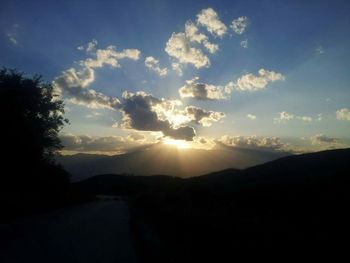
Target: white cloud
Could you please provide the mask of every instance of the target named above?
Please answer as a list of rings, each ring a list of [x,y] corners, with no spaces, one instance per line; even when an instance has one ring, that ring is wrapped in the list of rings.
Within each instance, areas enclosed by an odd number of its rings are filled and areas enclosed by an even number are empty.
[[[343,108],[336,111],[336,119],[339,120],[350,121],[350,113],[349,109],[345,108]]]
[[[224,94],[224,88],[219,86],[209,85],[211,84],[200,83],[196,82],[198,79],[198,77],[194,78],[194,79],[186,81],[185,85],[179,89],[179,93],[182,99],[183,98],[187,98],[185,97],[194,98],[198,100],[217,100],[224,99],[226,98]]]
[[[110,46],[105,49],[99,49],[94,52],[90,49],[90,54],[96,58],[90,58],[80,61],[80,69],[72,68],[63,71],[62,74],[54,79],[53,84],[56,93],[60,95],[65,95],[69,96],[71,102],[79,105],[83,105],[92,108],[101,108],[116,109],[119,105],[120,101],[116,98],[110,97],[87,87],[95,80],[95,72],[94,68],[99,68],[105,65],[109,65],[117,68],[121,67],[118,60],[126,58],[134,60],[138,60],[141,52],[136,49],[125,49],[121,52],[117,52],[114,46]],[[88,47],[93,48],[97,45],[97,41],[93,41]]]
[[[133,60],[138,60],[140,57],[141,52],[139,50],[135,49],[125,49],[120,52],[117,51],[115,46],[110,45],[112,46],[109,46],[105,49],[97,49],[94,53],[95,58],[89,58],[80,62],[81,66],[89,68],[100,68],[106,65],[117,68],[120,68],[119,60],[127,58]]]
[[[70,69],[63,71],[62,74],[54,79],[53,84],[54,88],[57,93],[67,95],[72,103],[85,106],[91,108],[102,108],[115,109],[119,103],[119,100],[116,98],[112,98],[105,95],[92,89],[86,88],[95,80],[94,70],[90,68],[84,68],[77,70],[74,68],[70,68]]]
[[[185,28],[185,34],[188,39],[192,42],[196,42],[200,44],[203,44],[206,49],[211,53],[215,53],[219,48],[217,44],[214,44],[208,41],[208,37],[207,36],[203,34],[198,32],[198,29],[196,25],[189,21],[189,22],[186,23]]]
[[[247,117],[248,118],[251,120],[255,120],[256,118],[256,116],[252,114],[248,114]]]
[[[314,119],[312,117],[308,116],[300,116],[289,113],[285,111],[283,111],[279,113],[279,117],[278,118],[274,118],[274,123],[285,123],[291,120],[295,119],[300,120],[306,122],[312,122]],[[317,120],[320,121],[321,119],[320,115],[316,115],[318,116]]]
[[[246,74],[240,77],[234,85],[236,89],[243,91],[254,91],[262,89],[264,89],[270,82],[281,81],[285,80],[285,77],[280,73],[263,69],[260,69],[258,73],[260,74],[258,76],[251,73]]]
[[[210,67],[210,61],[207,55],[203,51],[201,47],[202,46],[212,54],[216,53],[219,49],[218,45],[209,41],[208,36],[200,32],[199,27],[191,21],[186,21],[184,32],[174,33],[173,32],[166,44],[165,50],[169,56],[177,60],[172,66],[175,71],[180,75],[182,75],[182,69],[178,68],[179,63],[184,64],[191,64],[198,69],[204,67]],[[226,31],[226,27],[219,19],[216,13],[213,9],[209,8],[201,11],[197,16],[197,24],[207,27],[207,30],[215,35],[222,36]]]
[[[279,113],[279,117],[278,118],[274,118],[274,121],[275,123],[280,122],[284,122],[284,123],[295,118],[295,116],[294,115],[289,113],[285,111],[283,111]]]
[[[238,18],[234,20],[233,19],[231,26],[230,26],[235,33],[241,35],[239,34],[243,34],[248,24],[248,18],[244,16]]]
[[[191,46],[191,42],[188,38],[185,33],[173,33],[169,40],[168,40],[166,44],[165,51],[172,57],[177,59],[179,63],[188,64],[193,64],[196,68],[209,67],[210,65],[210,61],[208,57],[203,53],[201,49],[197,48]]]
[[[240,42],[241,47],[246,49],[247,47],[248,49],[248,39],[244,40]]]
[[[159,64],[159,60],[158,60],[151,56],[147,57],[146,56],[145,62],[145,66],[149,69],[155,72],[160,76],[163,77],[167,75],[168,73],[168,72],[167,68],[161,68]]]
[[[216,36],[222,37],[226,32],[227,28],[224,23],[221,22],[216,12],[211,8],[207,8],[207,9],[200,10],[202,11],[197,15],[197,23],[202,26],[206,28],[209,32]]]

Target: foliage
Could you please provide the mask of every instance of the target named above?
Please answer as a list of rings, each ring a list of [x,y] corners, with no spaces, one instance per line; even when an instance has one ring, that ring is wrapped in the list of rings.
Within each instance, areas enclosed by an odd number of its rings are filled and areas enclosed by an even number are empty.
[[[26,77],[23,73],[13,70],[4,69],[0,71],[0,109],[1,115],[0,119],[3,127],[1,130],[1,138],[5,139],[5,149],[7,153],[20,152],[30,154],[32,158],[44,159],[51,161],[54,154],[62,147],[58,135],[59,131],[67,121],[64,117],[64,105],[62,101],[57,98],[53,91],[52,85],[43,82],[41,76],[35,76],[31,78]]]
[[[69,175],[61,166],[56,164],[54,157],[62,147],[58,135],[64,124],[68,122],[64,117],[64,103],[55,95],[53,85],[44,82],[40,76],[28,77],[22,73],[15,70],[3,69],[0,72],[0,120],[1,124],[0,135],[2,142],[2,156],[0,160],[1,164],[0,202],[5,213],[5,217],[13,217],[47,209],[62,204],[65,198],[69,184]]]

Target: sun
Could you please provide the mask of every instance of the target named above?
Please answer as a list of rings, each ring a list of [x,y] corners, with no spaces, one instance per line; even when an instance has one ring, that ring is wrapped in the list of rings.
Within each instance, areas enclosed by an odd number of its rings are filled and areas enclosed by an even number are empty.
[[[163,143],[167,145],[170,145],[175,146],[179,149],[185,149],[190,148],[190,146],[188,142],[184,140],[178,140],[166,138],[166,139],[163,140]]]

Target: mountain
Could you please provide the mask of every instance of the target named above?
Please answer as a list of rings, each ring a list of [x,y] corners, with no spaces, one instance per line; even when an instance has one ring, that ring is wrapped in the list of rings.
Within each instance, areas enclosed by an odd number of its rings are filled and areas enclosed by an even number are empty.
[[[276,160],[241,170],[229,169],[197,177],[183,178],[164,176],[138,176],[104,175],[96,176],[75,184],[78,190],[96,194],[129,195],[132,226],[136,241],[140,262],[166,262],[170,257],[172,262],[233,262],[236,258],[277,257],[283,261],[292,255],[300,257],[306,253],[313,256],[326,254],[337,255],[348,252],[348,239],[350,232],[348,207],[350,200],[350,168],[348,164],[350,157],[350,149],[343,149],[283,157]]]
[[[161,174],[182,177],[191,177],[229,168],[236,168],[240,169],[273,160],[283,156],[288,155],[288,153],[276,152],[264,150],[236,148],[230,148],[218,147],[212,150],[190,149],[179,149],[174,146],[169,146],[162,144],[157,144],[127,153],[113,156],[86,154],[69,155],[57,157],[59,163],[61,163],[66,170],[72,174],[72,181],[79,181],[98,174],[127,174],[148,175]]]

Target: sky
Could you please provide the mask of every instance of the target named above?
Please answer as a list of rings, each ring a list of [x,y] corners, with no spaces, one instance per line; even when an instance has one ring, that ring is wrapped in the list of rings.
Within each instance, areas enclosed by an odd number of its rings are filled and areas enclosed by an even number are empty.
[[[114,1],[4,1],[0,2],[0,66],[18,69],[29,74],[41,74],[44,80],[51,83],[66,106],[65,116],[71,121],[60,133],[66,152],[95,152],[111,154],[121,153],[139,146],[160,142],[176,145],[181,148],[189,147],[211,149],[219,142],[231,146],[300,152],[349,147],[350,143],[350,19],[349,15],[350,5],[348,1]]]

